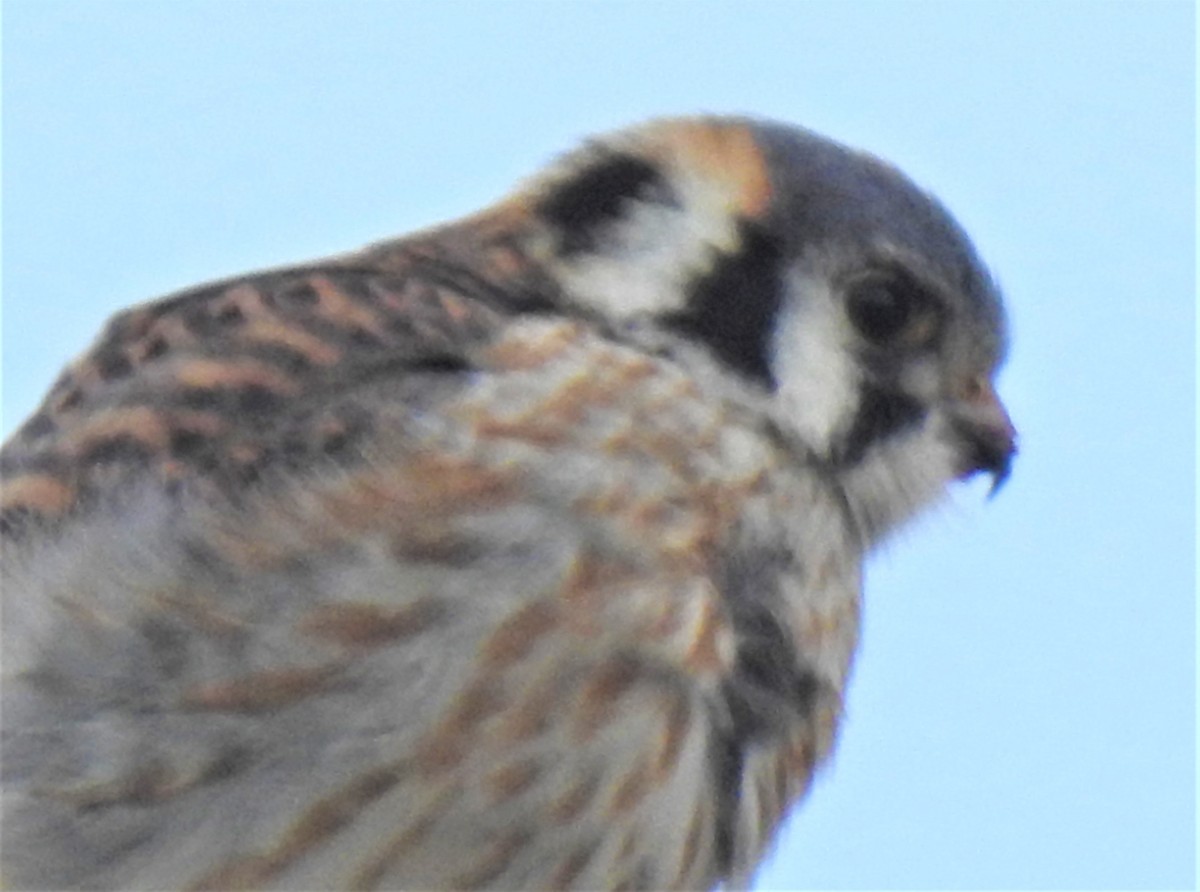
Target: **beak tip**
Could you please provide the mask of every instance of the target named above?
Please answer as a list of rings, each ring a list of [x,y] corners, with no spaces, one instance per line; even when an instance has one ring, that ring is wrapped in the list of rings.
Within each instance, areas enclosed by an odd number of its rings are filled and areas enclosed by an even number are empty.
[[[1005,460],[1000,468],[991,471],[991,484],[989,488],[987,498],[990,500],[995,498],[1008,479],[1011,473],[1011,455]]]
[[[995,497],[1010,477],[1017,450],[1015,436],[1010,429],[1000,430],[988,427],[972,427],[960,430],[966,443],[965,464],[959,479],[965,479],[979,473],[990,474],[991,484],[988,493],[989,500]]]

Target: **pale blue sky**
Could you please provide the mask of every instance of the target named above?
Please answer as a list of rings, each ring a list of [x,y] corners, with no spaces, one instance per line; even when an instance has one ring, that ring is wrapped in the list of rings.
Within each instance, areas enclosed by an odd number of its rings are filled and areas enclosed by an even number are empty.
[[[1191,3],[907,3],[193,2],[10,0],[3,5],[3,425],[8,432],[33,408],[57,371],[119,306],[211,278],[338,251],[478,208],[584,135],[661,113],[737,111],[798,122],[889,158],[943,197],[973,235],[1007,293],[1015,337],[1001,388],[1022,435],[1022,452],[1009,485],[992,503],[970,485],[944,510],[901,537],[870,566],[863,641],[839,752],[787,829],[759,887],[819,889],[1192,889],[1195,877],[1195,21]]]

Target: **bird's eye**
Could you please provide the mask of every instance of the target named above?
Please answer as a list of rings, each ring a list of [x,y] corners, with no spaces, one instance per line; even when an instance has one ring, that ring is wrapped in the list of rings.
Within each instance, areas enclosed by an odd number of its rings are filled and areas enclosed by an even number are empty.
[[[919,286],[894,276],[874,276],[853,284],[849,290],[847,301],[847,310],[850,320],[863,337],[874,344],[884,346],[901,341],[922,340],[917,330],[926,328],[920,322],[928,315]]]

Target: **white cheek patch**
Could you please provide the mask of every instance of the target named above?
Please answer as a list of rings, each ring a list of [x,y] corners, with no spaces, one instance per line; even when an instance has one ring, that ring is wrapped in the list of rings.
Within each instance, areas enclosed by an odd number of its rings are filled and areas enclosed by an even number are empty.
[[[936,361],[933,357],[926,357],[909,362],[904,369],[900,382],[900,388],[903,392],[913,395],[927,405],[932,405],[936,402],[939,393],[941,374]]]
[[[848,471],[843,479],[844,492],[858,526],[870,541],[875,541],[945,495],[948,485],[956,477],[957,454],[947,433],[945,420],[936,415],[926,419],[922,424],[869,452],[863,461]]]
[[[780,424],[798,433],[801,440],[820,456],[827,457],[837,436],[849,428],[857,412],[861,380],[857,365],[846,342],[847,332],[834,295],[828,283],[817,279],[792,277],[786,285],[792,294],[804,296],[787,298],[772,340],[772,366],[778,385],[776,399]]]

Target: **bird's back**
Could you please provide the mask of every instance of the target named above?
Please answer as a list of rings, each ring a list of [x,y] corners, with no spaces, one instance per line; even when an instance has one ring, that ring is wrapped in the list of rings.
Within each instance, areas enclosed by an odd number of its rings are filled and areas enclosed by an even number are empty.
[[[229,281],[126,311],[58,382],[41,409],[5,448],[4,864],[8,883],[52,887],[707,887],[764,845],[758,810],[777,818],[828,743],[838,699],[810,677],[810,703],[825,702],[823,721],[806,720],[769,751],[759,790],[745,791],[729,705],[738,646],[714,575],[737,554],[731,531],[771,522],[787,501],[812,497],[783,470],[780,448],[675,363],[649,355],[590,324],[545,313],[551,297],[503,244],[477,251],[489,228],[477,222],[437,242],[472,241],[472,256],[508,264],[505,277],[411,243],[324,264]],[[747,690],[748,715],[764,709]]]

